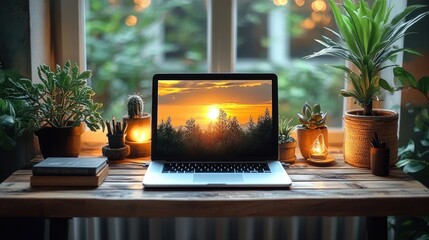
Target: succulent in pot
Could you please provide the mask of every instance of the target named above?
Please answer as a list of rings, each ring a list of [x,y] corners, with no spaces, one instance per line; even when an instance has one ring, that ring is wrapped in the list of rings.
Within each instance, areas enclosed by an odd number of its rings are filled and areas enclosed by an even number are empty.
[[[292,137],[292,134],[296,128],[296,126],[291,124],[291,123],[293,119],[291,117],[290,119],[283,117],[279,117],[279,132],[278,136],[279,150],[279,160],[283,162],[294,162],[296,159],[295,151],[296,145],[296,141],[294,137]]]
[[[326,121],[327,113],[322,111],[320,104],[314,104],[312,107],[307,101],[303,106],[302,113],[297,113],[298,118],[301,124],[297,129],[298,143],[301,154],[307,160],[310,156],[310,150],[313,144],[318,137],[322,134],[323,136],[324,142],[323,144],[327,146],[328,144],[328,129],[326,125]]]
[[[10,98],[24,100],[28,105],[28,109],[32,114],[30,127],[34,130],[39,139],[40,149],[44,157],[59,156],[78,157],[80,149],[80,136],[83,132],[86,125],[92,132],[104,128],[103,121],[100,110],[102,104],[94,102],[93,97],[95,93],[87,83],[87,79],[91,77],[91,71],[86,71],[80,72],[77,64],[72,65],[68,60],[63,67],[56,65],[55,69],[51,71],[50,67],[44,64],[38,67],[38,73],[41,83],[34,83],[30,80],[26,79],[11,83],[11,86],[7,90]]]

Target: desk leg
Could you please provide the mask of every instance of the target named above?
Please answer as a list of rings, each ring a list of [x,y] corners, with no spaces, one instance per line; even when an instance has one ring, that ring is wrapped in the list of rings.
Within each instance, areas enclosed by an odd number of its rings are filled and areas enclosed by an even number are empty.
[[[387,218],[388,217],[385,216],[381,217],[367,217],[366,219],[367,235],[367,239],[370,240],[387,240],[388,231],[387,228]]]
[[[54,240],[55,239],[63,239],[65,240],[69,239],[69,218],[53,218],[49,219],[49,229],[50,239]]]

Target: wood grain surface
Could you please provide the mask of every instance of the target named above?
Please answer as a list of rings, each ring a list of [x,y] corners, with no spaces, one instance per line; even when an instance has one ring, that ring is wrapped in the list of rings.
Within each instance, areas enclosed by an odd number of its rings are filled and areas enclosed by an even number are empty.
[[[429,190],[418,182],[406,176],[401,170],[392,168],[388,177],[373,176],[369,169],[357,168],[344,162],[341,151],[330,152],[336,159],[335,163],[329,166],[318,166],[307,163],[301,158],[294,164],[285,169],[293,180],[292,187],[285,189],[196,189],[145,190],[141,182],[147,169],[143,165],[149,159],[128,159],[109,163],[109,174],[105,181],[98,188],[82,187],[30,187],[31,166],[16,172],[0,185],[0,217],[7,217],[45,217],[49,218],[62,217],[222,217],[233,216],[237,217],[254,216],[387,216],[410,215],[429,215]],[[86,145],[80,156],[101,156],[101,145]],[[41,161],[41,157],[36,157],[31,164]]]

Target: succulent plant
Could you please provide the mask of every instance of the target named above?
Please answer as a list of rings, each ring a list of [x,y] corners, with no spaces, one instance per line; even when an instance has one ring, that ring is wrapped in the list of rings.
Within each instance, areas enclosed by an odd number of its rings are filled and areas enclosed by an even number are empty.
[[[129,118],[139,118],[143,117],[144,107],[144,102],[141,97],[137,94],[133,94],[128,97],[127,104],[128,114]]]
[[[2,83],[2,90],[0,93],[4,99],[19,101],[26,104],[26,110],[31,116],[26,119],[26,124],[33,126],[27,126],[31,130],[37,130],[49,126],[60,128],[80,126],[83,122],[92,132],[104,128],[103,119],[101,115],[101,110],[102,104],[94,101],[92,97],[96,94],[87,82],[92,75],[91,71],[86,71],[80,72],[78,65],[67,61],[63,67],[56,65],[55,69],[51,69],[48,65],[42,64],[37,69],[41,83],[34,83],[30,79],[20,78],[16,79],[6,78]]]
[[[310,129],[314,129],[324,127],[327,114],[321,111],[321,108],[319,104],[315,104],[313,107],[309,104],[307,102],[303,105],[302,114],[298,113],[297,113],[299,120],[303,126],[304,127]]]
[[[293,131],[294,131],[296,127],[295,125],[291,125],[292,117],[291,119],[280,117],[279,120],[279,133],[278,140],[279,144],[294,142],[295,140],[291,135]]]

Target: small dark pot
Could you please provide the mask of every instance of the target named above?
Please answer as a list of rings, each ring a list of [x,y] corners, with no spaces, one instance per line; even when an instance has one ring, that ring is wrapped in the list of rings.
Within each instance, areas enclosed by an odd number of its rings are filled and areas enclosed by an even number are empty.
[[[49,127],[45,127],[35,132],[36,135],[38,136],[40,149],[42,154],[44,158],[51,157],[79,157],[81,137],[86,125],[82,124],[78,127],[69,127],[61,128]]]
[[[125,146],[125,136],[124,134],[118,135],[111,135],[109,134],[107,135],[108,139],[109,148],[113,149],[122,148]]]
[[[371,147],[370,150],[370,158],[371,170],[372,174],[379,176],[385,176],[389,175],[389,169],[390,151],[389,149],[375,148]]]

